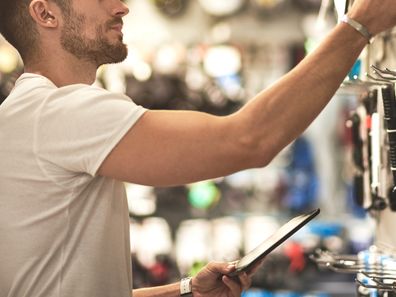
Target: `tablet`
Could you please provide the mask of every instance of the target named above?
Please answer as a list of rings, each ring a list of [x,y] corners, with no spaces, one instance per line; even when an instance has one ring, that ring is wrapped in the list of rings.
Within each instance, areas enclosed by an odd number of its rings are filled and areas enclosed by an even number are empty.
[[[297,216],[290,220],[258,246],[236,262],[236,270],[231,273],[230,276],[234,276],[243,271],[248,271],[258,262],[295,233],[305,225],[316,216],[320,213],[320,209],[316,209],[308,213]]]

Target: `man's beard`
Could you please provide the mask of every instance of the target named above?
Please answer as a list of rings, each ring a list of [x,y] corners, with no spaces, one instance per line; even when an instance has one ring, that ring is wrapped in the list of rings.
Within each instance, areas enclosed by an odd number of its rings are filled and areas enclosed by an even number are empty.
[[[65,24],[61,34],[61,44],[64,49],[79,59],[95,63],[98,67],[104,64],[117,63],[123,61],[127,56],[128,52],[127,47],[122,41],[122,36],[116,44],[112,44],[105,38],[104,31],[100,26],[97,27],[95,39],[86,39],[81,33],[84,28],[85,22],[85,17],[73,11],[65,13]],[[121,19],[108,21],[105,26],[105,31],[110,30],[111,25],[122,23]]]

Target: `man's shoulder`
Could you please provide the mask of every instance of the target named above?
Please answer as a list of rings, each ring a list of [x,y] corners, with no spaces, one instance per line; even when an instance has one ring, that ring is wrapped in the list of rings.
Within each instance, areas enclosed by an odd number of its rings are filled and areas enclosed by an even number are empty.
[[[62,98],[69,95],[75,96],[77,94],[83,94],[86,96],[101,96],[105,95],[111,97],[126,97],[125,95],[121,94],[112,93],[105,89],[99,86],[80,83],[67,85],[66,86],[58,87],[48,78],[42,75],[33,73],[23,73],[17,80],[15,85],[15,89],[34,90],[46,91],[50,92],[50,96]]]
[[[113,106],[133,107],[130,105],[135,105],[129,97],[124,94],[111,92],[97,85],[81,84],[73,84],[61,87],[57,87],[52,81],[45,77],[37,74],[24,73],[17,81],[11,96],[15,103],[22,102],[34,102],[39,107],[41,115],[61,112],[70,114],[93,111],[107,110]],[[29,100],[24,99],[29,98]]]
[[[111,92],[101,87],[95,85],[79,84],[75,84],[71,85],[65,86],[55,89],[52,96],[61,97],[67,97],[68,99],[84,101],[85,100],[94,99],[96,100],[101,99],[103,100],[118,99],[131,101],[131,99],[124,94]]]

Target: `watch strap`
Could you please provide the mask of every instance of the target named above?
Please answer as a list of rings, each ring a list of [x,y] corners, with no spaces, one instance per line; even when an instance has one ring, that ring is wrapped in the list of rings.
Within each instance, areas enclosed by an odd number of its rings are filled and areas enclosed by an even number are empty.
[[[352,27],[367,39],[368,43],[370,43],[373,36],[365,26],[355,20],[351,18],[347,15],[344,15],[341,20],[341,22],[345,23],[351,26]]]
[[[180,285],[180,295],[184,297],[192,297],[192,277],[187,277],[182,279],[181,278]]]

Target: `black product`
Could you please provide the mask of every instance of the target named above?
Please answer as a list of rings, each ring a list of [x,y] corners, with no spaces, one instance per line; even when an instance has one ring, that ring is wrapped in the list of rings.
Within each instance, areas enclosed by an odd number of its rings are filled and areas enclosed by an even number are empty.
[[[384,111],[385,119],[387,123],[387,131],[389,143],[390,151],[390,160],[394,186],[390,191],[389,196],[389,205],[392,211],[396,211],[396,104],[395,91],[392,85],[387,85],[382,88],[383,103],[384,107]]]
[[[262,259],[272,251],[295,233],[305,225],[316,216],[320,213],[320,209],[316,209],[308,213],[298,216],[292,219],[285,224],[257,247],[251,251],[241,259],[237,261],[236,266],[236,270],[229,275],[234,276],[243,271],[248,271],[253,268],[256,263]]]

